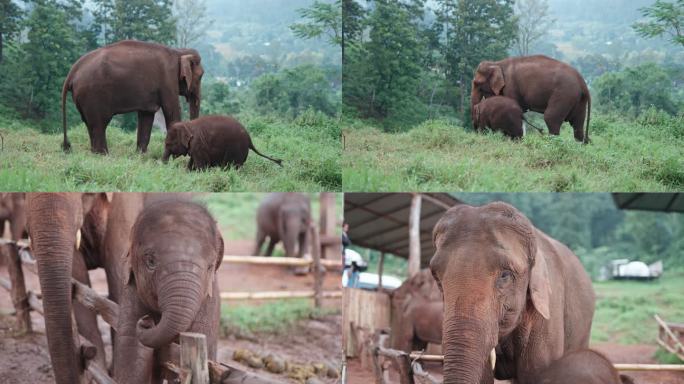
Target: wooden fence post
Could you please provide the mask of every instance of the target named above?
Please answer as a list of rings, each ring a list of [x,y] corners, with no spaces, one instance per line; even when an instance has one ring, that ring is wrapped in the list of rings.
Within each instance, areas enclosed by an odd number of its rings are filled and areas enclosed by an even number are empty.
[[[7,252],[7,266],[10,277],[11,285],[11,294],[13,303],[16,311],[17,327],[20,332],[32,332],[30,313],[29,297],[26,290],[21,260],[19,256],[18,247],[15,243],[8,243],[4,245]]]
[[[313,224],[310,227],[313,243],[312,252],[313,256],[313,260],[314,288],[314,300],[315,308],[321,308],[322,304],[322,280],[323,280],[321,264],[321,247],[319,234],[317,229]]]
[[[209,384],[209,376],[206,337],[204,334],[196,333],[184,332],[180,334],[180,346],[181,350],[180,357],[180,368],[185,369],[191,372],[191,384]]]
[[[408,272],[410,278],[415,275],[420,271],[421,265],[421,255],[420,232],[421,210],[421,194],[415,192],[412,197],[409,221],[409,249]]]
[[[380,292],[384,292],[383,281],[383,276],[384,262],[385,252],[381,252],[380,255],[378,265],[378,289],[376,289]]]

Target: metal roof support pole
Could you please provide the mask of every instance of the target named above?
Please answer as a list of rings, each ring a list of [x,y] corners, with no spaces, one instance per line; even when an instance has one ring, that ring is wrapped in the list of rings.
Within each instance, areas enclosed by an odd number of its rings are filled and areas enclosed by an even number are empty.
[[[421,199],[422,197],[420,193],[414,193],[412,197],[409,221],[409,255],[408,266],[409,278],[415,275],[420,271],[421,265],[421,255],[420,232],[421,206]]]

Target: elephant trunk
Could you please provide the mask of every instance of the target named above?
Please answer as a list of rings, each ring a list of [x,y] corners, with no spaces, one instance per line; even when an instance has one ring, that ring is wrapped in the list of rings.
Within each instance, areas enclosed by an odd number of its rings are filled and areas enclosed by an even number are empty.
[[[56,384],[79,383],[81,368],[73,331],[71,289],[72,264],[77,228],[75,203],[63,194],[37,194],[30,197],[28,220],[30,231],[32,251],[36,259],[40,285],[43,296],[43,302],[46,332],[51,361]]]
[[[481,102],[483,96],[481,92],[474,82],[472,82],[471,97],[471,116],[473,124],[473,128],[476,128],[477,126],[475,111],[475,106]]]
[[[159,306],[161,310],[161,319],[157,325],[139,331],[139,340],[144,345],[156,349],[170,344],[179,334],[189,329],[199,311],[203,298],[202,283],[206,277],[193,271],[180,270],[178,271],[171,271],[162,278],[158,287],[159,297]]]
[[[286,214],[284,219],[282,220],[283,224],[282,236],[281,237],[285,251],[287,257],[294,257],[296,254],[295,249],[297,244],[297,240],[299,236],[301,219],[295,213],[289,213],[291,214]]]
[[[163,154],[162,159],[163,163],[167,163],[170,156],[170,151],[167,149],[165,149]]]
[[[444,329],[442,345],[444,353],[444,382],[452,384],[475,384],[493,382],[492,368],[489,357],[491,350],[495,347],[497,330],[487,329],[487,321],[476,319],[453,316],[444,320]]]
[[[201,98],[200,94],[200,90],[198,89],[196,94],[194,94],[187,99],[190,115],[190,119],[195,119],[199,117],[200,107],[200,102]]]

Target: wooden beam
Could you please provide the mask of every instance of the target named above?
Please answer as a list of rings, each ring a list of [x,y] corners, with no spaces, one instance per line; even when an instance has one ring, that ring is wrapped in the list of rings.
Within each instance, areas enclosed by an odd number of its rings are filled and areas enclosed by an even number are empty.
[[[88,360],[86,369],[92,376],[95,382],[99,384],[116,384],[116,382],[108,375],[106,371],[92,360]]]
[[[420,272],[421,258],[420,235],[421,207],[421,194],[413,194],[412,199],[409,221],[409,236],[410,240],[409,247],[408,274],[410,278]]]
[[[309,229],[311,234],[312,242],[313,269],[314,281],[314,304],[315,308],[322,308],[322,291],[323,273],[321,263],[321,249],[319,235],[317,228],[312,224]]]
[[[97,314],[100,314],[105,321],[116,331],[118,324],[118,320],[119,308],[118,304],[99,294],[91,288],[72,278],[73,292],[72,290],[73,299],[77,301],[84,306]]]
[[[384,291],[383,284],[383,276],[384,262],[385,252],[380,252],[380,257],[378,263],[378,291],[382,292]]]
[[[191,384],[209,384],[209,375],[206,336],[200,333],[182,332],[179,337],[180,343],[180,368],[191,371]]]
[[[236,263],[262,265],[285,266],[291,266],[304,267],[309,266],[312,262],[312,260],[302,258],[290,257],[260,256],[246,256],[224,255],[223,262],[226,263]],[[320,264],[327,268],[341,268],[341,263],[339,259],[335,260],[330,260],[322,259]]]
[[[251,292],[221,292],[220,295],[221,299],[228,300],[262,300],[277,299],[300,298],[315,298],[315,290],[300,290],[298,291],[273,291]],[[321,298],[342,298],[342,291],[321,291]]]

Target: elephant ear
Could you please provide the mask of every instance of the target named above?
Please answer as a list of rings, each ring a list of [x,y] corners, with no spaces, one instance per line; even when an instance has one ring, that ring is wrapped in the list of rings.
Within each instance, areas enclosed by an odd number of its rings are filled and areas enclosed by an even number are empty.
[[[500,95],[502,90],[505,85],[505,83],[502,69],[499,65],[495,65],[490,67],[491,69],[491,73],[489,79],[489,83],[491,88],[495,95]]]
[[[222,236],[220,232],[217,227],[217,238],[216,243],[217,241],[218,256],[215,269],[218,270],[222,262],[222,261],[224,254],[224,242]]]
[[[534,264],[531,269],[529,287],[529,291],[534,307],[547,321],[550,317],[549,307],[550,303],[551,287],[549,281],[547,265],[544,254],[536,246],[536,255],[534,258]]]
[[[189,92],[192,84],[193,73],[192,70],[193,60],[193,55],[182,55],[180,58],[180,79],[185,81],[186,87],[186,92]]]

